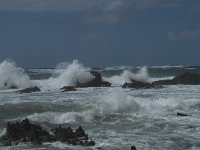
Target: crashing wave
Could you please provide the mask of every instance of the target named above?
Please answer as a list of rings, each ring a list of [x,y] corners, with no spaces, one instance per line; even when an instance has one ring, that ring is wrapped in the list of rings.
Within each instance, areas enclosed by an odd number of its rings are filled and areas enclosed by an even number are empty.
[[[1,90],[15,88],[25,88],[33,86],[33,84],[30,79],[28,75],[26,74],[22,68],[16,66],[15,62],[8,60],[6,60],[1,63],[0,64],[0,88]]]

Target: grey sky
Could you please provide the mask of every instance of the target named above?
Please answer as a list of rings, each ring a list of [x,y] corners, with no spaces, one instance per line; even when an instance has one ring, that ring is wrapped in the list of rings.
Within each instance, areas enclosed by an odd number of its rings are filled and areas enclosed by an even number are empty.
[[[126,65],[142,66],[143,65],[199,65],[200,47],[200,0],[0,0],[0,59],[1,61],[7,58],[11,58],[23,67],[53,67],[58,63],[64,61],[70,61],[74,59],[78,59],[86,65],[95,66]]]

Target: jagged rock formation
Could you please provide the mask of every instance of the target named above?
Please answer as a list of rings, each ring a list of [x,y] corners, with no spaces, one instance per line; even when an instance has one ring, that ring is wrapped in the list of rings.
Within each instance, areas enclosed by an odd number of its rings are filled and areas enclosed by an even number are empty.
[[[83,127],[79,127],[77,130],[73,131],[70,127],[66,128],[62,128],[61,126],[58,128],[52,129],[52,134],[50,134],[47,130],[43,129],[41,125],[30,123],[30,122],[27,118],[19,122],[12,122],[14,123],[9,122],[7,123],[6,132],[0,139],[0,146],[4,146],[19,145],[17,144],[24,142],[22,143],[30,142],[33,144],[41,145],[44,142],[53,142],[58,141],[69,144],[87,146],[94,146],[96,142],[89,140],[88,136],[82,128]]]
[[[36,86],[34,87],[26,88],[18,91],[16,92],[21,94],[24,93],[29,93],[42,91]]]
[[[200,74],[192,73],[186,73],[179,75],[175,77],[171,80],[161,80],[153,82],[153,84],[162,85],[175,85],[179,84],[188,85],[200,85]]]
[[[76,87],[110,87],[111,85],[111,83],[105,81],[104,82],[100,73],[96,71],[90,71],[90,72],[94,77],[94,79],[85,83],[80,84],[82,83],[78,83],[77,82]]]

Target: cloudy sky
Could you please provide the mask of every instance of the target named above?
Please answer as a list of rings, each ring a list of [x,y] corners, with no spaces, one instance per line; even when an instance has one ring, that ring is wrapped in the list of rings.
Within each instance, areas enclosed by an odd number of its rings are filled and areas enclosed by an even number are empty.
[[[65,61],[70,61],[74,59],[78,59],[86,65],[93,66],[104,66],[127,65],[139,66],[148,65],[200,65],[200,0],[0,0],[0,61],[9,58],[17,62],[18,65],[25,67],[54,67],[57,63]]]

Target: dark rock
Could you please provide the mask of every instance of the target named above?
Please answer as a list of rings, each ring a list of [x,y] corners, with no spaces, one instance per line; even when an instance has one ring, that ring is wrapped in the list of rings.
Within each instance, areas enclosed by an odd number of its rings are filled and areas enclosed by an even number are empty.
[[[21,142],[32,142],[33,144],[37,144],[41,145],[44,142],[49,142],[54,141],[54,139],[45,129],[44,131],[40,125],[30,123],[28,119],[25,119],[20,122],[16,122],[12,123],[8,122],[7,125],[6,130],[6,134],[4,135],[0,138],[0,142],[1,142],[3,146],[7,146],[19,144]]]
[[[135,145],[131,146],[131,150],[137,150],[135,146],[133,146]]]
[[[186,73],[179,75],[175,77],[171,80],[161,80],[153,82],[154,84],[163,85],[175,85],[179,84],[188,85],[200,85],[200,74],[192,73]]]
[[[83,143],[80,145],[87,146],[94,146],[95,144],[95,142],[94,141],[90,141],[86,140],[81,142]]]
[[[53,136],[54,135],[57,139],[57,140],[61,141],[61,142],[70,144],[75,145],[92,146],[96,145],[95,144],[95,142],[93,141],[88,140],[88,136],[82,128],[83,127],[79,127],[79,128],[75,130],[75,133],[70,127],[66,128],[62,128],[61,126],[58,128],[52,129]]]
[[[174,78],[173,81],[178,84],[192,85],[196,85],[200,84],[200,74],[190,73],[184,73],[186,74],[179,75]]]
[[[75,132],[76,136],[79,137],[84,137],[86,135],[84,131],[80,125],[79,127]]]
[[[58,140],[62,142],[67,142],[68,144],[69,140],[70,139],[76,138],[75,137],[75,135],[73,131],[70,127],[66,128],[63,128],[60,126],[61,127],[57,128],[51,130],[53,134],[56,138]]]
[[[153,84],[162,85],[175,85],[175,83],[171,80],[160,80],[158,81],[154,81]]]
[[[36,86],[35,87],[27,88],[17,91],[17,92],[21,94],[24,93],[29,93],[42,91]]]
[[[191,125],[187,127],[187,129],[191,129],[195,128],[195,127]]]
[[[93,146],[95,145],[95,141],[88,140],[88,136],[82,128],[81,125],[77,130],[76,128],[75,133],[70,127],[66,128],[62,128],[61,126],[58,128],[52,129],[52,135],[47,131],[43,129],[40,125],[30,123],[28,119],[25,119],[20,122],[13,122],[15,123],[8,122],[7,125],[6,130],[6,134],[1,137],[0,140],[0,146],[8,146],[17,145],[22,142],[30,142],[35,145],[42,145],[43,142],[51,142],[60,141],[64,143],[75,145],[89,146]]]
[[[180,116],[185,117],[190,115],[188,115],[183,113],[177,112],[177,116]]]
[[[142,82],[140,81],[132,80],[131,83],[124,83],[122,86],[122,88],[129,88],[140,89],[144,89],[157,88],[161,88],[161,86],[156,84]]]
[[[96,71],[90,71],[90,72],[94,77],[94,79],[88,82],[84,83],[80,84],[82,83],[78,83],[77,82],[76,87],[110,87],[111,85],[111,83],[107,82],[102,80],[102,77],[100,73]]]
[[[73,86],[65,86],[60,89],[64,91],[61,92],[73,91],[76,91],[77,89]]]

